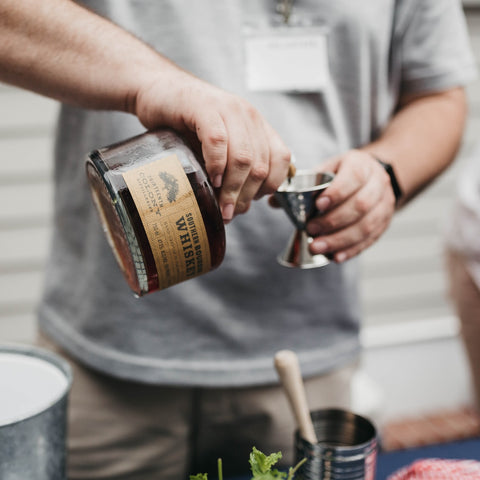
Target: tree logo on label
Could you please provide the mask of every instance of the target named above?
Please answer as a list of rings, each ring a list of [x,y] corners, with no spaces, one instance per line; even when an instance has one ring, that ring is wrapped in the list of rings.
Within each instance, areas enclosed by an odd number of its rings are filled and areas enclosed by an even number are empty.
[[[171,174],[167,172],[163,171],[159,173],[159,176],[162,180],[164,184],[164,189],[167,193],[167,200],[171,203],[175,202],[179,191],[179,187],[177,179]]]

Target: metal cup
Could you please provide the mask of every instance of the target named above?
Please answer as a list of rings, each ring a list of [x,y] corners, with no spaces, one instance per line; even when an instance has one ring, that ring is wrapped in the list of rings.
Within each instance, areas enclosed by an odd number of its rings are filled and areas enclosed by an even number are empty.
[[[69,365],[57,355],[36,347],[16,345],[0,345],[0,480],[66,480],[66,457],[67,403],[72,377]]]
[[[348,411],[339,409],[324,409],[312,412],[311,415],[318,441],[317,445],[313,444],[300,437],[299,432],[295,432],[295,443],[296,461],[307,460],[300,468],[296,476],[297,480],[374,480],[378,447],[376,430],[374,426],[368,419]]]
[[[306,269],[320,267],[328,264],[329,260],[323,254],[313,255],[309,252],[309,245],[313,239],[306,233],[306,226],[308,221],[319,213],[315,206],[315,200],[328,186],[335,177],[330,173],[322,173],[306,170],[299,170],[293,177],[284,181],[274,195],[276,199],[285,211],[295,227],[294,231],[285,249],[278,257],[278,262],[284,266]]]

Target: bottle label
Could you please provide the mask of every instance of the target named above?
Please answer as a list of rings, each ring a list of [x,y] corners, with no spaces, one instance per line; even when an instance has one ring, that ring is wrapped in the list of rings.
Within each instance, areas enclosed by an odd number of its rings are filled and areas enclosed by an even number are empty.
[[[130,170],[123,175],[141,218],[154,258],[158,274],[159,290],[207,272],[211,269],[211,263],[209,243],[202,216],[194,192],[181,164],[176,155],[171,155]]]

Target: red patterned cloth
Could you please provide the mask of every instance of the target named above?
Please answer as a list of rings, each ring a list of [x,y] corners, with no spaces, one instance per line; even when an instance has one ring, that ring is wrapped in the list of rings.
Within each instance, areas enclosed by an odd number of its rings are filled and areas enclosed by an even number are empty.
[[[416,461],[410,465],[395,472],[386,479],[388,480],[476,480],[480,480],[480,462],[472,460],[458,460],[434,459],[424,459]]]

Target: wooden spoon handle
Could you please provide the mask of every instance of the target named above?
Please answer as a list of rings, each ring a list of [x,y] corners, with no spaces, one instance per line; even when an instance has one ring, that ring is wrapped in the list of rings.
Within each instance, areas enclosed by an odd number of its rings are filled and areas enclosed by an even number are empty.
[[[300,436],[312,444],[316,444],[317,440],[306,399],[306,396],[297,356],[293,351],[287,350],[281,350],[274,356],[274,364],[288,399],[294,415],[296,419],[299,430]]]

